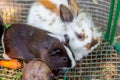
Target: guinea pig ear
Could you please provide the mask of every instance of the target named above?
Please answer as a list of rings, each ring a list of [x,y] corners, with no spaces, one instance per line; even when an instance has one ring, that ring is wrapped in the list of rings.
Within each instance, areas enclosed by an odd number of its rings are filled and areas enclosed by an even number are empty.
[[[80,8],[77,2],[77,0],[68,0],[68,4],[70,9],[74,15],[74,16],[78,16],[79,12],[80,12]]]
[[[59,49],[54,49],[53,51],[49,53],[50,56],[54,56],[61,53],[62,51]]]
[[[65,5],[61,4],[60,7],[60,17],[63,22],[72,22],[74,17],[73,16],[71,12]]]

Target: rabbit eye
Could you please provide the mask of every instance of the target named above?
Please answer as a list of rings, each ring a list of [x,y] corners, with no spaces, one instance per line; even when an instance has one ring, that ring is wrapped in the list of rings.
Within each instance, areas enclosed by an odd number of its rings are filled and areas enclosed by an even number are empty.
[[[77,33],[77,37],[80,39],[82,39],[82,36],[78,34]]]
[[[83,41],[85,38],[85,34],[79,34],[75,32],[76,35],[79,40]]]
[[[77,37],[77,38],[82,39],[82,35],[75,33]]]
[[[60,54],[61,52],[61,50],[59,49],[54,49],[51,53],[50,51],[50,56],[54,56]]]

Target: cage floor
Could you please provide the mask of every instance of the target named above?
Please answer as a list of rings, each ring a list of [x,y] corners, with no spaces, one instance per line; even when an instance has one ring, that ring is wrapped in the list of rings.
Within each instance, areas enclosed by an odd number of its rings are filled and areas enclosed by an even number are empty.
[[[77,64],[75,68],[71,69],[62,69],[62,70],[59,74],[59,76],[56,76],[56,79],[59,80],[120,80],[120,57],[117,53],[112,46],[110,46],[108,42],[103,42],[105,41],[101,42],[99,46],[91,53],[86,57],[84,57],[81,61],[77,61]],[[21,78],[22,73],[22,69],[15,70],[9,69],[2,67],[0,67],[0,80],[20,80]],[[0,47],[0,53],[3,53],[2,47]],[[2,59],[1,55],[0,58],[1,59]]]

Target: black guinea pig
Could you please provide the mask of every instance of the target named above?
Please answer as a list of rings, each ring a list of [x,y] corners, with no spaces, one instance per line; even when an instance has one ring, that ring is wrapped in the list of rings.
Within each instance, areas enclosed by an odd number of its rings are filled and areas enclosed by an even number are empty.
[[[53,34],[44,30],[38,29],[29,25],[25,24],[11,24],[9,28],[6,30],[4,31],[2,46],[3,44],[4,52],[3,57],[6,59],[16,59],[27,60],[40,59],[44,61],[51,69],[52,70],[64,67],[74,67],[75,65],[76,64],[71,51],[65,43],[67,43],[64,37],[56,35]]]

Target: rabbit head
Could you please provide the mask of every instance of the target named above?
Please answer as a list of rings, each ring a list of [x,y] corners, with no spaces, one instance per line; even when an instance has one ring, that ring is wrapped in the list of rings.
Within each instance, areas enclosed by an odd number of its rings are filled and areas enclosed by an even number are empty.
[[[60,15],[61,19],[67,26],[67,34],[69,35],[70,39],[70,43],[69,43],[72,50],[75,56],[75,59],[78,60],[79,60],[84,56],[88,55],[88,53],[89,53],[99,44],[100,40],[100,35],[101,35],[98,31],[97,33],[97,29],[96,29],[91,16],[90,15],[90,14],[83,12],[81,12],[77,3],[76,0],[75,1],[71,0],[68,0],[69,6],[70,7],[67,7],[63,4],[61,4],[60,9]]]

